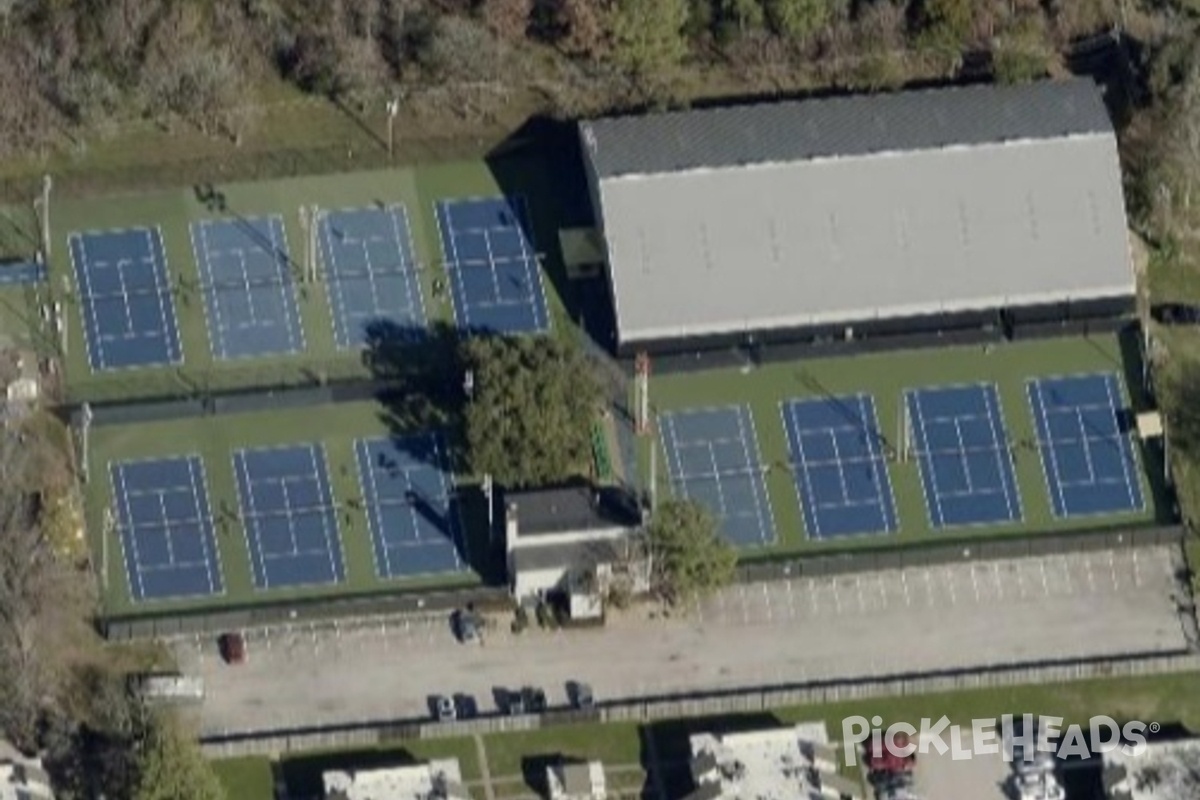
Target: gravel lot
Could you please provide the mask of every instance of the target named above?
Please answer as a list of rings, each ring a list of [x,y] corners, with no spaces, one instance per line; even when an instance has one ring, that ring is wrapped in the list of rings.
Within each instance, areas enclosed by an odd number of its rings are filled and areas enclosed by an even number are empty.
[[[201,710],[202,729],[213,733],[421,716],[428,713],[429,695],[464,693],[474,698],[482,712],[492,710],[495,687],[543,686],[552,704],[565,702],[565,681],[590,681],[599,699],[707,688],[730,687],[1040,659],[1174,649],[1185,644],[1175,607],[1172,550],[1161,548],[908,569],[826,579],[803,579],[732,587],[687,615],[666,619],[633,612],[611,619],[605,629],[510,634],[503,620],[481,646],[462,646],[453,639],[445,616],[319,629],[297,627],[289,631],[248,632],[249,663],[234,668],[221,664],[212,640],[178,642],[176,647],[182,670],[204,676],[208,696]]]

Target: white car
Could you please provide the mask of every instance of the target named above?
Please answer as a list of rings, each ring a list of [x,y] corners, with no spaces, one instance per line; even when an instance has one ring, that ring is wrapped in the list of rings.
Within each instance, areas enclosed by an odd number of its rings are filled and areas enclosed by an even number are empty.
[[[435,700],[435,711],[437,720],[443,722],[455,721],[457,718],[457,711],[453,700],[450,696],[438,695]]]

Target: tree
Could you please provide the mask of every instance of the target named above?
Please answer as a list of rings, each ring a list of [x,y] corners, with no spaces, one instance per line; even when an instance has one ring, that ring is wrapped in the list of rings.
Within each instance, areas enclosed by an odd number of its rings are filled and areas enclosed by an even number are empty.
[[[964,49],[970,36],[973,21],[971,0],[921,0],[919,11],[922,44],[931,49],[950,52],[958,54]]]
[[[590,461],[592,426],[601,407],[601,389],[590,362],[577,345],[548,337],[478,337],[463,344],[462,362],[473,377],[473,390],[465,412],[465,429],[470,469],[477,474],[490,474],[498,483],[510,486],[532,486],[561,482],[586,473]]]
[[[641,79],[653,77],[679,64],[687,54],[688,45],[683,32],[688,21],[689,9],[686,0],[619,0],[609,20],[615,61]]]
[[[87,582],[69,564],[57,558],[51,542],[43,535],[39,522],[43,486],[37,466],[49,444],[30,434],[0,433],[0,687],[0,730],[19,748],[28,751],[36,750],[38,729],[48,702],[65,672],[71,646],[76,645],[88,607]]]
[[[609,8],[604,0],[552,0],[550,27],[555,31],[557,45],[568,55],[595,58],[606,50],[608,43],[607,34],[604,23]]]
[[[759,0],[722,0],[722,7],[721,12],[722,16],[736,24],[739,31],[744,32],[749,29],[761,27],[765,21],[764,9]]]
[[[204,757],[195,740],[174,715],[163,713],[150,716],[138,754],[138,778],[132,800],[225,800],[226,794],[210,764]]]
[[[1043,14],[1024,14],[1007,30],[1000,36],[993,53],[994,72],[999,81],[1012,84],[1031,81],[1045,76],[1053,52]]]
[[[805,40],[825,27],[832,18],[831,0],[768,0],[767,13],[771,26],[779,35],[798,40]]]
[[[698,595],[710,593],[729,584],[734,579],[737,560],[736,552],[720,535],[715,518],[703,507],[691,501],[672,499],[659,505],[644,532],[653,563],[652,578],[655,590],[671,603]]]
[[[483,0],[480,10],[483,19],[488,28],[502,39],[515,42],[524,39],[530,22],[530,17],[533,10],[533,0]]]

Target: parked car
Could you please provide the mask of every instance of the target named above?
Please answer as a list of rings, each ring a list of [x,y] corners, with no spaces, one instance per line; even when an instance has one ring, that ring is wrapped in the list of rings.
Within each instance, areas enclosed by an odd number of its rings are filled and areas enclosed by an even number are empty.
[[[444,722],[456,721],[457,717],[457,710],[453,699],[444,695],[438,695],[435,700],[435,709],[437,721]]]
[[[455,637],[462,643],[466,644],[477,643],[481,642],[480,629],[480,621],[477,615],[469,610],[457,609],[452,616],[452,626]]]
[[[526,686],[521,691],[525,708],[528,713],[540,713],[546,710],[547,706],[547,699],[544,690],[536,687]]]
[[[579,710],[585,710],[593,708],[595,704],[593,691],[590,684],[582,682],[572,682],[568,684],[568,692],[572,706]]]
[[[1154,320],[1165,325],[1191,325],[1200,324],[1200,306],[1178,303],[1155,304],[1151,309],[1151,315]]]
[[[218,639],[218,647],[220,656],[225,663],[231,665],[236,665],[244,663],[246,659],[246,646],[244,636],[237,632],[228,632],[221,635]]]

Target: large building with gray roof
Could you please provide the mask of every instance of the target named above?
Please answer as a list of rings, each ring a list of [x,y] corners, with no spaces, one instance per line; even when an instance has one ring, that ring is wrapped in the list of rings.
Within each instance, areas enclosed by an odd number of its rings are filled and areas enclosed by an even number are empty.
[[[581,123],[580,134],[593,207],[605,250],[621,352],[682,350],[744,342],[869,340],[1020,329],[1118,318],[1132,310],[1135,291],[1115,134],[1097,85],[1085,79],[1007,87],[970,86],[600,119]]]

